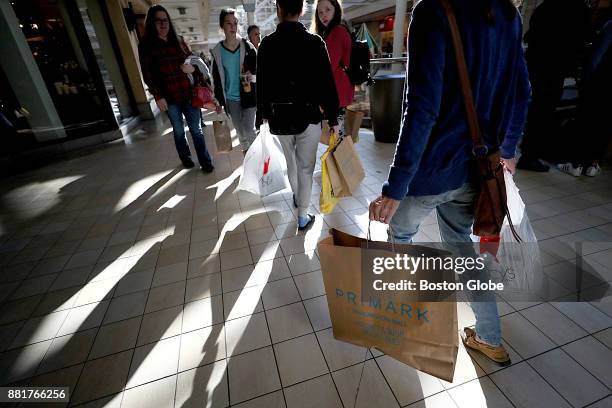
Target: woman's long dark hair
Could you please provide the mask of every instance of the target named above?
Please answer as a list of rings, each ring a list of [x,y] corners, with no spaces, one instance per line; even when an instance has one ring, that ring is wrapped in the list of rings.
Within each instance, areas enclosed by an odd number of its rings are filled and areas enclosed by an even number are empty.
[[[338,25],[342,23],[342,7],[341,0],[325,0],[330,2],[334,9],[335,10],[333,19],[329,23],[326,28],[321,21],[318,16],[317,7],[320,0],[317,0],[314,6],[313,17],[311,27],[311,31],[315,33],[324,38],[326,38],[333,28]]]
[[[163,6],[159,5],[154,5],[148,9],[145,22],[145,33],[143,37],[142,41],[149,43],[158,38],[158,34],[157,29],[155,23],[155,14],[158,12],[164,12],[168,18],[169,28],[168,39],[168,43],[176,45],[180,45],[178,37],[173,25],[169,14]]]

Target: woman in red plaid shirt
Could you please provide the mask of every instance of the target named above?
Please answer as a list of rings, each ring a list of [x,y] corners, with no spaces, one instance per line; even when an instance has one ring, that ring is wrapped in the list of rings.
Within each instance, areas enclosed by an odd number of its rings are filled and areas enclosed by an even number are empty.
[[[191,105],[192,93],[192,86],[187,74],[193,74],[195,84],[204,81],[203,76],[196,67],[184,63],[187,57],[191,55],[191,51],[183,39],[176,34],[168,13],[165,8],[159,5],[155,5],[148,9],[145,26],[145,34],[139,46],[139,56],[144,80],[155,99],[160,111],[166,112],[172,125],[177,152],[181,161],[186,168],[193,168],[194,164],[184,130],[183,115],[187,122],[199,162],[204,172],[209,173],[214,170],[211,159],[206,147],[201,126],[201,111]]]

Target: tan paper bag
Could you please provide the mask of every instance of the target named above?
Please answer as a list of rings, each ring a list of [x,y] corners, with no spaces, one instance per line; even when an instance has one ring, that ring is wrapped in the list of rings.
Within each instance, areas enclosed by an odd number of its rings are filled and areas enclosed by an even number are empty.
[[[345,136],[350,135],[354,143],[357,143],[359,140],[359,132],[364,116],[364,112],[353,110],[348,108],[346,109],[344,126],[345,128]]]
[[[332,150],[332,154],[328,155],[325,159],[329,176],[331,183],[333,196],[337,198],[345,197],[349,197],[352,195],[350,190],[346,184],[341,174],[336,161],[333,156],[334,152]]]
[[[365,177],[365,171],[353,143],[352,138],[344,137],[340,142],[332,154],[334,160],[335,160],[338,171],[342,179],[343,184],[348,190],[348,195],[352,195],[357,189]]]
[[[231,130],[228,123],[228,119],[226,115],[221,115],[218,117],[222,120],[213,121],[213,128],[215,141],[218,152],[228,152],[232,150]]]
[[[438,302],[412,302],[406,299],[404,292],[380,292],[380,298],[361,299],[363,282],[362,271],[364,257],[378,255],[391,256],[395,253],[421,251],[412,245],[394,245],[395,252],[391,252],[391,244],[379,242],[368,244],[368,248],[361,247],[368,241],[331,229],[332,235],[319,242],[318,249],[334,337],[339,340],[366,347],[375,347],[392,357],[419,370],[452,383],[458,352],[458,330],[456,302],[452,301]]]

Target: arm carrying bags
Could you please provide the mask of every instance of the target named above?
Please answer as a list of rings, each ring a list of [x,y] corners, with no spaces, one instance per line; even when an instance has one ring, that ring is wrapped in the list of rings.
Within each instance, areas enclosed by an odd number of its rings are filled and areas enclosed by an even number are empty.
[[[510,216],[508,212],[504,174],[504,169],[501,163],[501,156],[498,148],[491,152],[483,142],[474,103],[468,71],[458,26],[453,10],[448,0],[440,0],[444,9],[449,23],[455,54],[458,71],[467,117],[468,124],[473,144],[472,152],[477,160],[480,192],[476,203],[473,233],[478,236],[499,236],[506,215]],[[518,236],[510,221],[510,225],[518,240]]]

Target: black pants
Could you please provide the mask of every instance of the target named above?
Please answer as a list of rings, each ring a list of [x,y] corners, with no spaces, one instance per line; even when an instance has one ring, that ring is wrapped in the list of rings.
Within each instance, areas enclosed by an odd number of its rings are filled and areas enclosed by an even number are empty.
[[[530,69],[530,78],[532,89],[532,100],[529,109],[525,134],[521,146],[522,157],[526,160],[534,160],[546,156],[549,148],[553,145],[554,137],[558,131],[558,126],[555,120],[555,111],[560,102],[562,96],[564,80],[564,76],[561,72],[547,71],[538,71]]]
[[[588,166],[603,159],[607,151],[608,146],[612,137],[612,120],[610,117],[612,110],[612,106],[610,102],[611,95],[607,94],[606,90],[598,83],[586,83],[581,93],[577,115],[577,133],[572,140],[570,151],[572,154],[572,161],[574,165]]]

